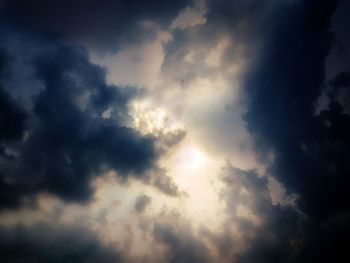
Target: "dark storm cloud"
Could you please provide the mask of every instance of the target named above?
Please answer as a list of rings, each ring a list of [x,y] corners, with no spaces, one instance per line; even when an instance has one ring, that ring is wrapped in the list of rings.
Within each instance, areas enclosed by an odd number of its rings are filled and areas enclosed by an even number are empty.
[[[145,195],[142,195],[138,196],[135,202],[134,207],[136,212],[141,213],[145,210],[147,206],[151,204],[152,199],[149,196]]]
[[[327,76],[329,79],[333,78],[340,72],[345,70],[349,70],[350,66],[350,48],[349,50],[350,42],[350,37],[349,33],[350,23],[350,19],[348,19],[348,13],[350,9],[350,2],[345,0],[339,0],[338,3],[337,9],[335,13],[332,18],[332,30],[335,34],[334,42],[330,53],[328,57],[326,62]]]
[[[246,95],[249,102],[245,118],[249,132],[255,137],[256,147],[262,160],[267,160],[267,152],[272,150],[275,158],[267,171],[281,181],[288,191],[298,193],[297,205],[308,217],[301,225],[301,233],[298,242],[298,250],[292,262],[329,262],[349,259],[344,245],[349,243],[349,200],[348,192],[350,168],[349,164],[350,148],[350,117],[345,110],[349,102],[346,93],[347,73],[342,73],[330,82],[327,102],[320,114],[316,113],[315,106],[326,85],[325,61],[332,45],[332,35],[330,31],[330,20],[336,6],[336,1],[296,1],[292,5],[281,8],[272,14],[260,52],[260,57],[247,75],[245,82]],[[247,262],[257,262],[252,256],[265,247],[265,241],[252,242],[253,251],[249,251]],[[264,256],[268,258],[278,250],[278,243],[274,250]],[[286,262],[283,260],[271,260],[275,262]],[[261,258],[260,253],[256,254]]]
[[[328,96],[331,101],[331,103],[335,104],[339,104],[338,105],[340,111],[344,110],[348,115],[350,112],[350,71],[345,71],[347,72],[342,72],[340,73],[329,83],[331,87],[329,91]]]
[[[2,82],[6,78],[5,74],[8,69],[11,58],[5,49],[0,49],[0,157],[11,158],[6,152],[6,147],[7,143],[15,141],[20,139],[23,135],[24,131],[25,119],[25,115],[21,108],[11,97],[3,88]],[[8,203],[13,204],[15,201],[13,197],[15,189],[7,184],[5,181],[5,175],[4,171],[0,171],[0,206]]]
[[[273,206],[269,196],[266,179],[257,177],[256,172],[231,171],[242,175],[236,177],[235,185],[243,185],[253,193],[254,198],[248,199],[244,197],[240,200],[239,189],[233,187],[234,183],[226,182],[229,186],[223,194],[223,199],[227,201],[228,211],[234,215],[239,204],[245,205],[253,210],[265,223],[258,227],[248,220],[235,217],[249,248],[244,252],[240,252],[235,259],[239,262],[329,262],[348,257],[345,247],[349,241],[349,207],[347,189],[349,182],[350,167],[348,161],[350,155],[349,88],[346,55],[340,64],[335,58],[348,54],[348,23],[346,1],[342,4],[333,29],[341,36],[335,46],[333,41],[334,37],[330,31],[330,23],[337,1],[313,1],[305,0],[280,3],[273,1],[207,1],[206,24],[194,28],[178,29],[173,31],[173,38],[166,47],[167,51],[163,68],[167,72],[174,71],[171,65],[182,64],[190,70],[178,71],[172,76],[182,84],[202,76],[211,76],[218,73],[205,65],[205,51],[214,46],[222,35],[228,34],[232,37],[234,45],[227,48],[222,57],[219,69],[220,75],[230,63],[239,57],[238,47],[243,46],[247,51],[244,55],[249,59],[258,56],[249,67],[244,81],[243,90],[249,103],[245,119],[249,131],[254,137],[261,161],[269,161],[268,153],[272,150],[274,154],[274,160],[268,172],[280,180],[289,191],[299,194],[298,205],[306,217],[289,207]],[[219,246],[220,254],[226,259],[235,245],[235,240],[224,234],[219,237],[211,236]],[[336,77],[326,85],[325,63],[331,47],[337,47],[337,54],[330,64],[332,72]],[[319,115],[314,108],[320,96],[326,90],[327,103]],[[184,57],[194,48],[194,62],[183,62]],[[339,74],[334,74],[334,68],[344,70]]]
[[[300,205],[307,213],[325,218],[335,212],[341,212],[349,208],[346,199],[346,186],[349,182],[348,174],[349,168],[344,159],[347,155],[349,139],[347,134],[348,118],[337,106],[335,101],[331,101],[327,108],[319,116],[315,115],[315,103],[321,93],[325,77],[324,66],[325,58],[329,51],[331,36],[329,32],[330,19],[335,7],[335,1],[300,1],[291,7],[281,10],[276,18],[279,22],[274,25],[262,51],[262,55],[253,72],[248,77],[246,85],[249,100],[248,111],[245,117],[250,132],[255,135],[259,143],[273,149],[275,160],[271,172],[286,185],[288,189],[301,195]]]
[[[225,73],[231,66],[239,63],[244,59],[249,59],[255,55],[255,50],[259,47],[261,39],[265,31],[265,26],[270,14],[279,6],[287,4],[283,1],[245,0],[206,0],[205,3],[205,16],[206,22],[197,26],[182,28],[173,28],[172,33],[173,37],[165,46],[166,50],[164,62],[162,66],[164,72],[169,73],[170,77],[180,82],[184,86],[190,86],[191,81],[200,77],[214,77],[224,75],[229,79],[233,72]],[[205,61],[208,56],[208,50],[215,49],[219,42],[224,38],[230,38],[232,44],[227,46],[223,51],[218,67],[208,66]],[[184,61],[184,57],[191,52],[194,61]],[[179,64],[184,66],[173,69],[172,67]]]
[[[5,263],[20,262],[27,262],[31,263],[38,262],[92,262],[99,262],[114,263],[121,262],[122,257],[118,255],[114,248],[102,245],[92,232],[84,228],[75,226],[69,226],[55,227],[43,224],[38,224],[30,227],[18,226],[14,228],[0,228],[0,261]]]
[[[11,58],[5,49],[0,49],[0,153],[2,152],[3,142],[8,141],[15,140],[21,138],[23,134],[24,128],[25,115],[23,111],[20,107],[10,96],[3,88],[1,84],[2,80],[6,79],[7,71],[11,62]]]
[[[8,72],[2,80],[1,101],[1,138],[0,175],[1,207],[9,207],[18,205],[22,198],[31,196],[40,192],[48,192],[68,201],[88,201],[92,193],[90,185],[92,179],[103,172],[111,169],[117,171],[119,175],[125,177],[131,175],[139,176],[149,168],[153,167],[158,154],[154,146],[154,139],[142,136],[136,131],[123,125],[128,117],[127,104],[130,98],[136,92],[132,88],[124,89],[105,83],[105,69],[90,63],[87,53],[83,48],[61,44],[51,40],[32,41],[28,35],[10,31],[11,37],[19,37],[15,45],[3,40],[2,49],[1,57],[3,72]],[[33,74],[23,80],[17,80],[18,73],[23,67],[16,64],[16,60],[26,64],[25,68],[29,68]],[[20,57],[20,53],[30,53],[29,57],[23,62]],[[107,110],[111,111],[111,118],[104,118],[103,113]],[[21,108],[23,98],[30,103],[24,103]],[[11,58],[14,63],[5,63]],[[11,75],[17,79],[11,80]]]
[[[259,262],[292,262],[296,248],[293,243],[298,237],[298,225],[299,214],[290,206],[273,205],[267,177],[260,177],[255,170],[244,171],[229,164],[223,169],[222,180],[226,184],[221,194],[222,199],[226,204],[227,210],[230,218],[225,226],[227,228],[232,221],[237,225],[240,232],[240,237],[226,237],[225,242],[217,242],[218,248],[223,257],[229,255],[233,250],[234,256],[234,262],[244,263]],[[237,209],[241,206],[246,207],[261,222],[257,223],[250,218],[239,214]],[[244,248],[241,252],[235,247],[242,243]]]
[[[95,45],[99,48],[114,47],[121,42],[140,37],[140,23],[146,20],[154,20],[162,26],[172,21],[181,8],[190,3],[184,0],[168,4],[162,1],[80,1],[43,1],[37,0],[30,3],[25,1],[2,1],[0,6],[1,20],[1,83],[0,95],[1,102],[0,169],[1,207],[17,207],[22,199],[43,191],[54,194],[67,201],[86,201],[91,197],[92,191],[90,184],[92,179],[103,172],[111,169],[117,171],[120,176],[139,175],[151,168],[155,169],[154,162],[161,153],[155,146],[155,138],[142,136],[136,131],[123,125],[129,117],[127,107],[128,101],[138,90],[131,88],[125,89],[105,84],[105,69],[91,63],[85,49],[67,43],[66,40],[75,40],[84,45]],[[178,192],[177,188],[168,177],[161,179],[159,174],[151,179],[153,184],[164,192],[174,195]],[[166,145],[170,147],[171,141],[164,141]]]
[[[231,221],[227,221],[220,238],[209,232],[201,232],[227,261],[235,260],[240,263],[269,262],[350,262],[347,246],[350,242],[350,224],[348,194],[350,167],[348,163],[350,152],[349,71],[342,62],[342,72],[336,72],[330,81],[325,82],[325,61],[331,46],[330,22],[336,0],[299,0],[280,5],[273,1],[207,1],[206,26],[190,29],[175,29],[173,40],[168,43],[164,68],[169,59],[180,60],[190,48],[201,42],[211,48],[222,35],[231,34],[238,46],[225,50],[220,67],[215,74],[237,59],[238,47],[243,44],[258,58],[245,77],[244,90],[248,103],[245,119],[249,131],[253,136],[262,161],[267,160],[266,153],[273,151],[275,157],[267,172],[282,182],[286,189],[299,195],[297,203],[303,214],[288,206],[272,205],[266,177],[261,177],[254,171],[245,171],[229,166],[223,179],[225,187],[221,195],[227,206],[227,213],[237,225],[241,235],[239,240],[228,234]],[[180,9],[188,5],[188,1],[49,1],[37,0],[31,1],[9,0],[0,2],[1,31],[0,44],[0,208],[18,206],[21,200],[42,192],[49,192],[66,201],[87,201],[92,195],[91,180],[103,172],[112,169],[124,178],[131,175],[139,176],[153,167],[158,154],[154,146],[154,139],[142,136],[132,129],[124,127],[123,123],[127,115],[127,104],[132,94],[124,89],[106,84],[104,70],[90,62],[85,49],[60,43],[62,39],[76,41],[90,47],[112,50],[122,43],[139,40],[152,32],[140,26],[142,21],[153,20],[163,25],[169,24]],[[50,262],[54,259],[60,262],[119,262],[120,257],[101,245],[90,232],[79,228],[62,228],[39,225],[32,228],[0,229],[0,262]],[[168,262],[213,262],[206,241],[198,238],[189,225],[179,224],[180,218],[171,223],[155,222],[152,234],[156,242],[165,245]],[[175,196],[179,193],[177,186],[161,171],[146,179],[165,193]],[[212,74],[211,68],[202,65],[178,77],[184,80]],[[251,218],[238,215],[239,205],[249,208],[262,224],[256,224]],[[315,104],[327,85],[326,104],[318,114],[315,109]],[[142,212],[150,200],[140,197],[135,204],[136,211]],[[339,17],[335,25],[348,25],[347,14]],[[11,43],[5,36],[17,37],[18,31],[26,33]],[[106,210],[102,210],[97,220],[105,223]],[[246,244],[244,251],[234,251],[239,242]],[[103,112],[111,110],[111,118],[103,118]],[[203,57],[199,64],[204,64],[205,52],[196,55]],[[250,195],[241,195],[242,186]],[[31,38],[39,38],[34,43]]]
[[[49,1],[43,0],[25,1],[21,0],[2,1],[0,16],[10,21],[17,26],[28,31],[47,35],[52,34],[71,40],[75,40],[81,43],[106,51],[116,49],[120,43],[136,42],[153,34],[151,30],[147,30],[140,24],[146,20],[155,22],[161,25],[168,25],[176,16],[180,10],[191,4],[189,0],[170,1],[154,0],[139,1],[137,0],[89,0],[85,1],[77,0],[64,1],[60,0]]]
[[[234,38],[239,40],[257,38],[256,34],[261,31],[263,27],[263,23],[266,19],[268,14],[281,3],[277,3],[280,1],[271,0],[273,1],[257,0],[237,0],[233,1],[225,0],[207,0],[207,11],[206,17],[208,22],[208,26],[212,27],[213,26],[218,28],[222,32],[231,33]]]
[[[189,225],[183,225],[179,226],[175,224],[161,223],[156,223],[154,226],[153,235],[156,241],[166,246],[167,250],[166,255],[166,262],[175,263],[199,263],[212,262],[212,259],[210,255],[209,251],[204,242],[203,242],[195,237],[193,231]]]

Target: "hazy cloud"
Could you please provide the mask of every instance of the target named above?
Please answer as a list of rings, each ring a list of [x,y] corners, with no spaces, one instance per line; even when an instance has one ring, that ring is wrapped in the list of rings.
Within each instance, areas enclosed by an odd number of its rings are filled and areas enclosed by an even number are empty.
[[[147,206],[151,204],[151,200],[152,200],[149,196],[145,195],[142,195],[138,196],[135,202],[135,203],[134,207],[136,212],[141,213],[145,210]]]

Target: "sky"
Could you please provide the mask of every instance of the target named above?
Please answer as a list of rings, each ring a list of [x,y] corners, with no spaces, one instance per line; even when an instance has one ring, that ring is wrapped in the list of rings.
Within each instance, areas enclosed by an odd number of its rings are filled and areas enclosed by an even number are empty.
[[[350,162],[350,2],[346,0],[181,0],[173,1],[151,0],[0,0],[0,262],[23,262],[190,263],[265,263],[350,262],[350,204],[349,200]]]

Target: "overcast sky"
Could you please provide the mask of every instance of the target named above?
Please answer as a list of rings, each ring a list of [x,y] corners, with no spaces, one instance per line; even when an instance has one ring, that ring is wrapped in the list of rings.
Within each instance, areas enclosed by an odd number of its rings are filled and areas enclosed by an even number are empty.
[[[166,1],[158,0],[0,0],[0,262],[31,262],[212,263],[261,263],[350,262],[350,205],[349,198],[350,172],[350,3],[345,0],[189,0]]]

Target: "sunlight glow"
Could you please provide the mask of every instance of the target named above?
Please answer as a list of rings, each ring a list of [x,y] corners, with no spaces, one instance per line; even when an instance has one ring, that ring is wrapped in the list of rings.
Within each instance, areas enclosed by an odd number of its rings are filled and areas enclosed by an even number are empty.
[[[174,159],[175,165],[183,172],[194,172],[199,169],[204,165],[206,160],[204,155],[199,149],[192,145],[186,145],[179,149],[179,151],[175,154]]]

